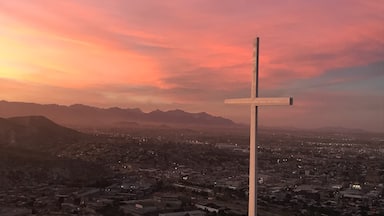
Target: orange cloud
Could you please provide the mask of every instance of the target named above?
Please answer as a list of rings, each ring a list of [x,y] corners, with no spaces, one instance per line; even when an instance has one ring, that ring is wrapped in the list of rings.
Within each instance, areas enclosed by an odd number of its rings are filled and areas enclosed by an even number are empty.
[[[255,36],[261,36],[260,77],[261,92],[279,91],[286,93],[300,85],[298,81],[315,79],[329,73],[338,68],[356,67],[382,61],[384,57],[384,32],[382,25],[384,10],[382,4],[374,1],[333,1],[305,2],[296,0],[277,4],[266,1],[256,2],[251,0],[237,1],[172,1],[168,2],[150,1],[143,2],[137,1],[61,1],[57,2],[40,0],[34,1],[4,1],[0,3],[0,78],[18,83],[30,83],[29,88],[41,93],[40,88],[49,90],[36,102],[52,99],[52,103],[65,103],[80,102],[106,105],[129,104],[139,103],[148,107],[186,106],[191,111],[211,110],[232,115],[233,108],[221,108],[222,99],[229,97],[242,97],[248,95],[252,68],[252,41]],[[12,94],[16,100],[36,100],[30,93],[23,97],[23,92],[8,83],[9,90],[3,87],[2,96],[12,100]],[[73,99],[55,99],[52,94],[77,91],[84,97]],[[90,91],[96,94],[81,94]]]

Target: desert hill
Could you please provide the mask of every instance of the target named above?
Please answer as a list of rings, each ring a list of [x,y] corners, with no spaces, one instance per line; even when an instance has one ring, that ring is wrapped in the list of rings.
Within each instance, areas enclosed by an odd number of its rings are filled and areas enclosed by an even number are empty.
[[[0,118],[0,145],[7,146],[18,147],[26,149],[34,149],[53,148],[58,145],[70,144],[79,140],[85,135],[72,129],[61,126],[57,124],[45,117],[41,116],[21,116],[23,117]]]

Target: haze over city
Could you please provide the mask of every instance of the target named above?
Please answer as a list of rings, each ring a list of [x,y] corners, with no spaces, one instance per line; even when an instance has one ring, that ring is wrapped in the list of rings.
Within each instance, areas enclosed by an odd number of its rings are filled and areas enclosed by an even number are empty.
[[[252,62],[252,41],[257,36],[261,37],[260,58],[260,96],[295,96],[295,105],[289,108],[262,108],[259,123],[266,126],[284,126],[304,128],[329,127],[349,127],[384,132],[384,4],[380,1],[218,1],[107,1],[26,1],[0,1],[0,100],[69,105],[79,103],[101,107],[137,107],[146,111],[180,109],[190,112],[204,112],[232,119],[237,122],[248,123],[249,111],[247,107],[224,105],[223,100],[227,98],[248,97],[250,93]]]

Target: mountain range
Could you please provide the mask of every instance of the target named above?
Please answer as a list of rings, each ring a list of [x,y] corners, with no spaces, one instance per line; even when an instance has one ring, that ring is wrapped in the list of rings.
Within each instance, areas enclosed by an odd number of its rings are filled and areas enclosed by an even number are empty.
[[[238,125],[233,121],[219,116],[214,116],[204,112],[196,113],[189,113],[179,109],[167,111],[156,110],[151,112],[146,113],[137,108],[131,109],[126,107],[125,109],[116,107],[108,108],[99,108],[80,104],[76,104],[68,106],[53,104],[43,104],[19,102],[0,101],[0,117],[7,118],[14,116],[28,116],[32,115],[37,116],[44,116],[62,125],[73,127],[94,127],[117,126],[135,126],[139,124],[175,125],[192,126],[217,127],[233,127]]]

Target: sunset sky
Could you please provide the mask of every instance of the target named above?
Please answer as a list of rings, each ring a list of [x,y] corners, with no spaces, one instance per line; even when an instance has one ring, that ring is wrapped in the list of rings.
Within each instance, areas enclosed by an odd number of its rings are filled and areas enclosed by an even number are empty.
[[[260,124],[266,126],[283,126],[303,128],[332,127],[348,127],[384,132],[384,5],[382,0],[335,0],[318,1],[296,0],[283,1],[227,0],[191,0],[187,1],[173,0],[166,1],[150,0],[145,1],[113,0],[70,0],[62,1],[40,0],[2,0],[0,6],[0,100],[33,102],[47,104],[53,103],[67,105],[78,103],[101,107],[140,108],[144,111],[180,109],[190,112],[204,112],[229,118],[237,122],[249,123],[249,106],[223,104],[225,98],[249,97],[252,67],[252,41],[256,36],[260,36],[260,96],[294,96],[294,107],[262,107],[260,113]]]

